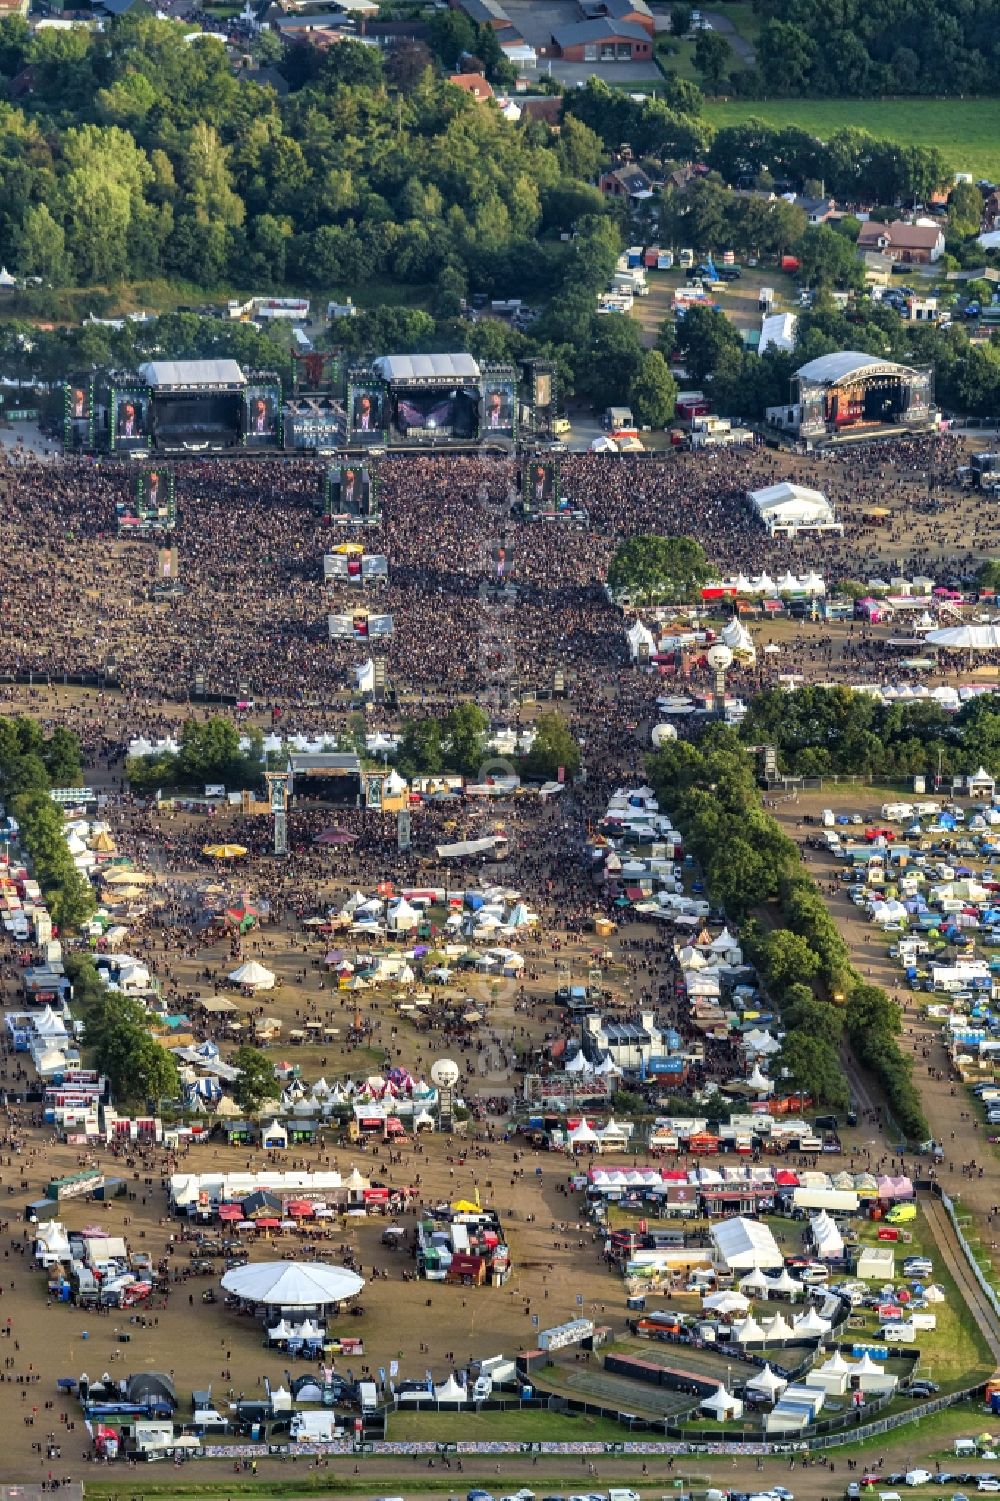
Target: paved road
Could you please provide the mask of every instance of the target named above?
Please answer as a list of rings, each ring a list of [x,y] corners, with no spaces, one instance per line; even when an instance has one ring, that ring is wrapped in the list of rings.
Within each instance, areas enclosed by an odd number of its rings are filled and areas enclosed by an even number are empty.
[[[736,57],[748,67],[755,66],[756,56],[753,46],[738,32],[725,12],[704,11],[704,18],[711,23],[712,27],[728,41]]]

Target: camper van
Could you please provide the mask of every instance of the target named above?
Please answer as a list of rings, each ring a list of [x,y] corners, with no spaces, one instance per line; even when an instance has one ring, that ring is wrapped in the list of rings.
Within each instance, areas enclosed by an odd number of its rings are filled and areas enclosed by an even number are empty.
[[[910,1323],[888,1324],[884,1325],[879,1329],[877,1338],[887,1344],[894,1343],[913,1344],[916,1339],[916,1327],[911,1321]]]

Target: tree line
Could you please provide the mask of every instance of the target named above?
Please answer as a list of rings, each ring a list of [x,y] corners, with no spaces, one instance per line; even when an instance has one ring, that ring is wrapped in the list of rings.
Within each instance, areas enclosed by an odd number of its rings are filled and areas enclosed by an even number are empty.
[[[864,776],[887,782],[910,779],[915,774],[949,776],[974,772],[980,765],[1000,777],[1000,694],[986,693],[968,701],[955,713],[947,713],[936,701],[881,702],[876,696],[842,687],[803,686],[792,693],[778,689],[766,690],[753,699],[740,731],[747,743],[769,743],[777,746],[779,767],[791,774],[814,777],[836,774]]]
[[[1000,3],[990,0],[845,0],[834,8],[811,0],[755,0],[755,10],[764,21],[755,48],[757,62],[753,77],[740,82],[748,97],[765,94],[876,98],[892,94],[957,96],[994,94],[1000,63]]]
[[[924,1140],[929,1131],[912,1074],[912,1063],[899,1046],[902,1014],[884,991],[865,982],[851,964],[847,946],[803,863],[797,846],[764,809],[749,754],[734,730],[712,725],[696,744],[684,741],[669,742],[648,759],[648,775],[660,801],[684,836],[685,848],[703,868],[707,890],[733,920],[741,921],[741,943],[761,972],[787,1033],[777,1062],[786,1082],[820,1102],[843,1108],[849,1099],[840,1052],[845,1035],[858,1061],[877,1078],[896,1124],[910,1140]]]
[[[38,882],[52,919],[61,931],[75,931],[93,912],[96,904],[89,880],[77,869],[64,836],[65,822],[61,808],[49,797],[52,786],[80,786],[82,776],[79,740],[72,732],[59,725],[46,737],[38,723],[24,715],[0,718],[0,795],[17,826],[17,840],[26,856],[34,879]]]

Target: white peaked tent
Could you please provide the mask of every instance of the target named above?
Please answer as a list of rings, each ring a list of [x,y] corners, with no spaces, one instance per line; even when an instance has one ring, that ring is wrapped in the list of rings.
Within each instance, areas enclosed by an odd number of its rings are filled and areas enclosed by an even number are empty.
[[[788,1323],[783,1314],[779,1313],[772,1320],[762,1319],[762,1325],[766,1331],[768,1342],[770,1343],[793,1338],[793,1329]]]
[[[783,1267],[777,1277],[767,1277],[767,1296],[777,1291],[782,1297],[793,1298],[801,1297],[805,1289],[802,1284],[794,1279],[787,1267]]]
[[[750,1306],[749,1299],[740,1292],[729,1290],[722,1290],[711,1294],[703,1300],[703,1308],[722,1315],[736,1313],[746,1314]]]
[[[827,1212],[823,1210],[817,1215],[810,1217],[810,1227],[817,1256],[823,1260],[837,1260],[843,1255],[844,1247],[843,1238],[837,1226]]]
[[[434,1388],[434,1395],[437,1402],[464,1403],[469,1399],[467,1389],[460,1384],[452,1371],[444,1383]]]
[[[656,641],[649,629],[637,619],[626,635],[630,657],[632,661],[636,661],[643,650],[647,651],[651,654],[656,652]]]
[[[770,1281],[759,1268],[755,1268],[747,1275],[740,1279],[739,1286],[740,1290],[746,1294],[757,1295],[765,1295]]]
[[[767,1031],[759,1029],[754,1029],[744,1035],[742,1042],[745,1054],[753,1055],[771,1056],[781,1050],[781,1044]]]
[[[569,1131],[567,1138],[571,1146],[584,1145],[598,1145],[598,1137],[596,1131],[583,1119],[578,1126]]]
[[[768,1363],[763,1368],[756,1376],[746,1383],[747,1392],[766,1401],[775,1402],[789,1383],[774,1372]]]
[[[724,1421],[739,1418],[743,1415],[743,1402],[725,1390],[724,1385],[720,1384],[716,1392],[701,1401],[700,1406],[701,1410],[720,1421]]]
[[[830,1321],[822,1318],[814,1308],[810,1307],[796,1318],[793,1326],[796,1336],[804,1336],[810,1339],[814,1338],[819,1339],[830,1331],[832,1327]]]
[[[243,964],[229,974],[228,978],[235,984],[256,990],[268,990],[274,987],[275,979],[274,973],[254,959]]]
[[[746,1081],[749,1087],[758,1094],[771,1094],[774,1089],[774,1083],[762,1073],[759,1061],[757,1061],[752,1072]]]
[[[839,1351],[835,1351],[829,1359],[808,1373],[805,1378],[805,1384],[820,1390],[830,1396],[839,1396],[845,1394],[851,1373],[851,1367],[843,1358]]]
[[[747,629],[737,617],[733,617],[723,628],[720,633],[721,639],[733,652],[736,657],[745,661],[753,662],[756,658],[756,651],[752,637]]]
[[[283,1385],[270,1389],[270,1398],[272,1413],[289,1412],[292,1408],[292,1393]]]
[[[766,1342],[767,1336],[762,1326],[751,1316],[732,1327],[736,1342],[741,1345],[762,1344]]]
[[[805,1289],[788,1271],[788,1267],[782,1267],[777,1277],[767,1277],[767,1298],[775,1292],[779,1292],[786,1297],[790,1298],[799,1297]]]
[[[273,1341],[279,1341],[287,1339],[291,1337],[293,1326],[287,1322],[284,1318],[280,1318],[278,1324],[268,1329],[269,1338]]]
[[[354,667],[355,684],[358,691],[365,693],[374,692],[375,678],[375,668],[373,659],[369,658],[366,662]]]
[[[419,913],[403,898],[389,910],[387,916],[387,926],[392,930],[398,932],[411,930],[419,924],[420,918]]]
[[[402,776],[393,768],[386,779],[384,786],[384,792],[388,795],[393,796],[397,796],[406,790],[408,784]]]

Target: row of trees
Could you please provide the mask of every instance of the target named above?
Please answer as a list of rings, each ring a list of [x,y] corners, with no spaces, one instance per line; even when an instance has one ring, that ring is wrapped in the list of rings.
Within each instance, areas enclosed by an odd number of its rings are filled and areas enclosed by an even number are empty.
[[[895,1121],[908,1138],[924,1139],[928,1128],[911,1072],[912,1064],[899,1047],[900,1013],[884,992],[863,982],[851,965],[847,947],[812,880],[803,869],[798,849],[763,807],[749,755],[733,730],[713,725],[697,745],[681,741],[668,743],[649,759],[649,776],[660,800],[684,834],[685,846],[703,868],[708,890],[733,918],[744,919],[740,939],[761,970],[787,1030],[780,1061],[790,1083],[820,1101],[842,1108],[848,1097],[839,1050],[845,1027],[855,1054],[880,1082]],[[771,931],[751,914],[759,910],[780,920]]]
[[[46,791],[53,786],[67,787],[80,785],[82,775],[79,741],[75,734],[59,725],[46,738],[38,722],[25,716],[0,718],[0,797],[9,797],[32,791]]]
[[[770,743],[776,745],[782,769],[803,776],[860,775],[890,782],[923,775],[966,773],[981,765],[1000,776],[1000,695],[988,693],[969,701],[955,714],[947,714],[936,702],[882,703],[873,696],[843,687],[804,686],[792,694],[775,688],[755,697],[740,732],[748,743]]]
[[[714,128],[701,116],[702,98],[694,84],[675,78],[668,80],[665,98],[639,98],[591,77],[583,88],[568,92],[564,101],[565,116],[585,123],[609,151],[628,142],[635,154],[665,162],[704,162],[730,186],[777,185],[799,189],[814,183],[843,200],[882,203],[921,199],[950,178],[950,164],[941,150],[882,138],[858,127],[842,127],[823,140],[801,127],[776,127],[754,117],[739,124]]]
[[[487,774],[497,771],[496,759],[488,756],[486,746],[489,719],[486,713],[472,702],[462,702],[440,718],[409,719],[403,722],[396,763],[401,773],[407,777],[455,772],[475,778],[484,767]],[[531,778],[556,779],[561,769],[567,783],[578,774],[581,763],[581,748],[562,715],[552,712],[539,715],[534,724],[535,738],[529,753],[516,759],[515,771]]]
[[[107,1076],[116,1101],[158,1107],[160,1100],[174,1100],[179,1092],[178,1068],[174,1056],[158,1043],[149,1032],[149,1016],[139,999],[107,990],[90,955],[77,953],[66,956],[66,972],[72,983],[74,1007],[84,1024],[84,1042],[92,1055],[94,1067]]]
[[[77,870],[64,837],[64,819],[61,811],[48,794],[53,786],[78,786],[82,778],[80,748],[77,736],[60,725],[46,737],[37,722],[23,715],[0,719],[0,792],[19,827],[18,839],[29,860],[33,874],[41,888],[54,922],[64,931],[76,928],[92,914],[95,904],[92,888],[86,878]]]
[[[207,783],[220,783],[234,788],[254,787],[260,783],[264,761],[263,736],[257,728],[251,726],[242,731],[230,720],[221,716],[213,716],[207,720],[187,719],[181,729],[178,752],[163,751],[147,756],[126,757],[125,771],[131,786],[138,791],[150,791],[163,787],[194,787]],[[246,748],[241,748],[241,738],[249,742]]]
[[[27,854],[33,874],[40,887],[53,920],[62,932],[75,930],[92,915],[96,905],[92,888],[88,880],[76,867],[64,836],[64,820],[62,812],[44,789],[22,792],[14,798],[12,808],[19,827],[19,840]]]
[[[757,94],[876,98],[891,94],[956,96],[989,94],[994,90],[998,58],[997,36],[1000,10],[996,0],[977,5],[971,0],[848,0],[834,10],[813,0],[758,0],[756,8],[764,19],[756,47],[755,76],[743,84],[749,98]]]

